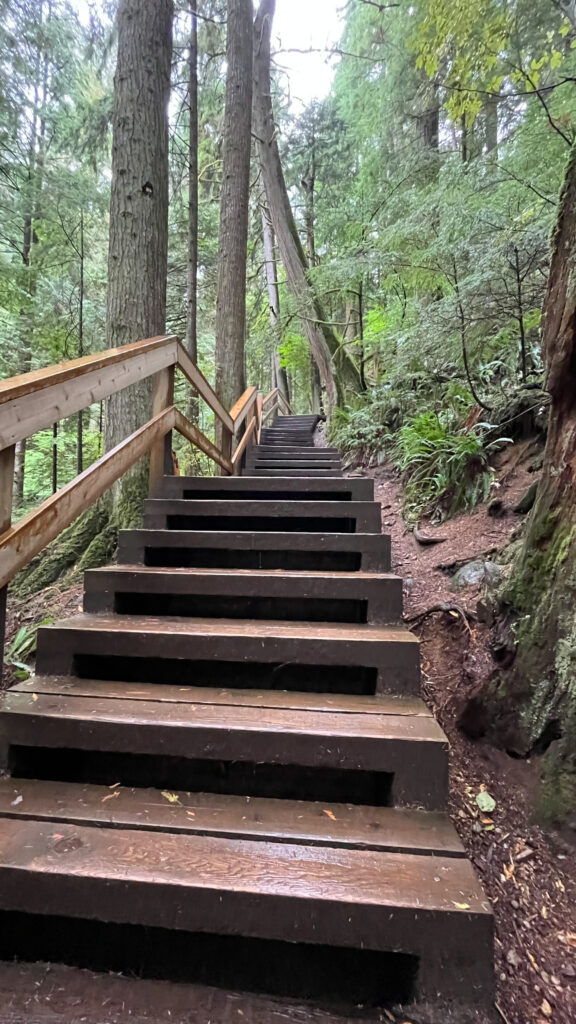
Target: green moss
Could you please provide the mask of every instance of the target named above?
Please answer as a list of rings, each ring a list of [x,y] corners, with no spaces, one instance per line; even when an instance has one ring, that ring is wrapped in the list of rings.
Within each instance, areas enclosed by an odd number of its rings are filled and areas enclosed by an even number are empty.
[[[20,599],[35,593],[52,584],[81,559],[96,537],[107,524],[108,514],[106,507],[103,503],[98,503],[83,514],[24,569],[14,580],[10,589],[11,593]]]

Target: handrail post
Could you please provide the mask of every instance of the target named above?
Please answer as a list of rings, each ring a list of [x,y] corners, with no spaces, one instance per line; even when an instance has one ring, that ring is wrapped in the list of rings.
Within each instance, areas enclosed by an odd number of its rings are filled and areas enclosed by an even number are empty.
[[[149,486],[149,494],[153,496],[158,493],[163,476],[173,474],[174,470],[172,454],[172,432],[170,431],[152,446],[150,453]],[[174,404],[174,384],[175,366],[171,365],[156,373],[153,378],[153,417],[157,415]]]
[[[0,533],[4,533],[11,526],[12,516],[15,457],[15,444],[0,451]],[[0,589],[0,683],[3,676],[6,629],[7,596],[8,584]]]
[[[223,424],[221,425],[221,453],[227,460],[231,461],[232,459],[234,437],[234,433]],[[221,474],[225,475],[229,475],[226,470],[221,470]]]

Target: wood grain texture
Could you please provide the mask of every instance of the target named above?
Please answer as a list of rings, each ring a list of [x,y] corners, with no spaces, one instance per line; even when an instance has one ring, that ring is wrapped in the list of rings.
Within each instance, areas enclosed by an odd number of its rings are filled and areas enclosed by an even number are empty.
[[[380,850],[442,856],[464,856],[464,849],[447,815],[393,808],[272,799],[207,793],[176,792],[172,803],[155,789],[120,787],[113,791],[104,786],[19,779],[0,779],[0,818],[47,820],[82,825],[107,825],[118,828],[136,828],[151,831],[225,836],[336,847]]]

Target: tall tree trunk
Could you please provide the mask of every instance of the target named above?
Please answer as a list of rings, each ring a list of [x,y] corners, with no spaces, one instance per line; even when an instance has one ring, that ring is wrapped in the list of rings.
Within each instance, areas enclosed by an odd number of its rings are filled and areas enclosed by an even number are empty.
[[[172,48],[173,0],[120,0],[118,12],[118,54],[115,81],[113,121],[112,175],[108,269],[107,338],[108,347],[118,347],[144,338],[163,334],[165,329],[168,225],[168,110]],[[152,411],[152,381],[146,381],[110,397],[107,411],[105,444],[108,451],[149,419]],[[113,488],[113,519],[126,526],[139,520],[142,500],[146,492],[146,459]]]
[[[290,401],[287,375],[286,370],[281,364],[279,349],[281,339],[279,323],[280,305],[274,232],[269,211],[265,203],[261,206],[262,220],[264,256],[270,318],[274,347],[273,363],[274,373],[274,384],[284,396],[288,402]]]
[[[189,118],[188,200],[188,250],[186,346],[191,359],[196,363],[198,358],[197,335],[197,306],[198,230],[198,212],[199,208],[198,191],[198,35],[197,0],[192,0],[189,54],[189,87],[188,94]],[[188,409],[189,418],[195,423],[198,418],[198,399],[195,395],[190,398]]]
[[[576,630],[576,382],[576,145],[570,156],[555,234],[549,281],[544,305],[543,354],[547,371],[547,387],[551,400],[549,427],[543,467],[536,502],[529,518],[525,536],[505,594],[505,602],[515,622],[516,657],[511,670],[502,677],[499,693],[499,735],[507,747],[525,755],[532,750],[546,750],[544,800],[549,816],[559,819],[576,805],[576,659],[574,641]]]
[[[78,251],[79,257],[79,290],[78,313],[78,357],[84,356],[84,299],[85,263],[84,224],[84,213],[82,208],[80,214],[80,234]],[[83,409],[78,413],[77,428],[77,473],[80,474],[83,470]]]
[[[306,258],[293,217],[280,159],[272,106],[270,72],[271,30],[276,0],[261,0],[254,26],[254,128],[260,165],[270,212],[289,288],[298,305],[313,358],[317,364],[330,407],[334,407],[347,391],[357,393],[361,390],[358,370],[341,342],[329,324],[320,303],[309,282]]]
[[[219,243],[219,259],[216,322],[216,390],[225,407],[230,408],[245,389],[245,356],[244,351],[246,316],[246,284],[252,104],[252,0],[228,0],[227,43],[227,69]]]

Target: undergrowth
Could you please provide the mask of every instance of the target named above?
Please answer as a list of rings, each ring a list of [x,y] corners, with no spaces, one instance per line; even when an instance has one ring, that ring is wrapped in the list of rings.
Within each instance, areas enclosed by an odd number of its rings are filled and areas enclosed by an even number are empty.
[[[508,439],[494,436],[498,432],[493,425],[485,422],[469,425],[475,405],[471,394],[459,381],[451,380],[431,393],[429,377],[427,382],[418,380],[391,383],[366,393],[353,407],[337,410],[331,425],[329,440],[357,462],[373,464],[389,463],[400,471],[403,481],[405,518],[412,522],[425,515],[439,521],[461,511],[470,509],[488,498],[493,480],[489,457]],[[442,411],[430,411],[430,405]]]

